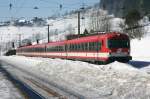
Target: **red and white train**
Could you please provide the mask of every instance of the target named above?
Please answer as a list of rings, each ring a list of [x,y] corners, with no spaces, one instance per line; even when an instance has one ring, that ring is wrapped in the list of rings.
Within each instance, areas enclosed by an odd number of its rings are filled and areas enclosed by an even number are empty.
[[[114,61],[127,62],[133,58],[130,55],[130,42],[129,38],[126,34],[116,33],[118,32],[113,32],[111,33],[99,34],[91,36],[82,37],[70,40],[61,41],[57,42],[49,42],[51,43],[33,45],[21,47],[17,49],[16,53],[17,55],[21,55],[33,57],[39,57],[58,58],[69,59],[86,61],[100,63],[109,63]]]

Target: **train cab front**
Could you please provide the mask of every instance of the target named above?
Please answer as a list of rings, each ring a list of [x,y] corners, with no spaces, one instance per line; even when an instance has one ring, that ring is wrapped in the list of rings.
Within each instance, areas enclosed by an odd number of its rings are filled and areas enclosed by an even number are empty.
[[[108,39],[107,42],[107,49],[109,53],[109,56],[107,61],[111,62],[115,61],[124,62],[125,63],[133,59],[132,58],[130,55],[130,40],[128,39],[119,38],[115,39],[117,38],[111,38],[113,39]]]

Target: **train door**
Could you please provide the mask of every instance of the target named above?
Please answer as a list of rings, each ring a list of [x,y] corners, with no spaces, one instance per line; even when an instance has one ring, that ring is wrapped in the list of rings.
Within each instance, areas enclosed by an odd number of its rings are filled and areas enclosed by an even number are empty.
[[[65,46],[65,52],[64,50],[65,54],[64,53],[66,60],[68,56],[68,52],[67,54],[68,50],[68,47],[66,43]]]
[[[47,57],[47,46],[45,44],[44,47],[45,57]]]
[[[100,56],[99,55],[101,54],[99,54],[101,50],[102,42],[103,41],[97,41],[96,46],[96,53],[97,51],[96,56],[97,54],[96,60],[98,61]]]

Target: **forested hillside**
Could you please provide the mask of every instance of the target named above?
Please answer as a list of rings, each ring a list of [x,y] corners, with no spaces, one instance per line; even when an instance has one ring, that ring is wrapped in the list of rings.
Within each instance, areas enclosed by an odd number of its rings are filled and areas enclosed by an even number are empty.
[[[150,11],[150,0],[101,0],[100,7],[106,10],[109,10],[107,11],[111,14],[113,14],[118,17],[124,17],[129,11],[137,9],[135,10],[138,10],[141,14],[143,16],[147,15]]]

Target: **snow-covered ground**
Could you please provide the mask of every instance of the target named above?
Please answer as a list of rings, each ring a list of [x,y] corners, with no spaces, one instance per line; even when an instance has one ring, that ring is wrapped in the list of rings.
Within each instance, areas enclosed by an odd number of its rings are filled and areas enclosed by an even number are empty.
[[[0,99],[24,99],[20,92],[7,78],[3,73],[3,71],[2,73],[0,69]]]
[[[126,99],[142,99],[140,98],[146,99],[150,98],[150,75],[146,72],[132,66],[132,65],[116,62],[106,65],[96,65],[78,61],[63,60],[59,59],[39,58],[33,57],[15,56],[12,56],[8,57],[1,57],[1,60],[3,60],[15,65],[23,69],[33,73],[42,75],[48,78],[49,80],[54,82],[59,85],[72,90],[85,96],[86,97],[91,99],[95,98],[99,98],[110,99],[108,98],[119,99],[121,98]]]
[[[146,61],[150,61],[150,52],[149,54],[150,48],[149,44],[150,42],[150,36],[146,37],[141,39],[142,40],[135,39],[131,41],[131,55],[132,55],[134,60],[141,60]]]

